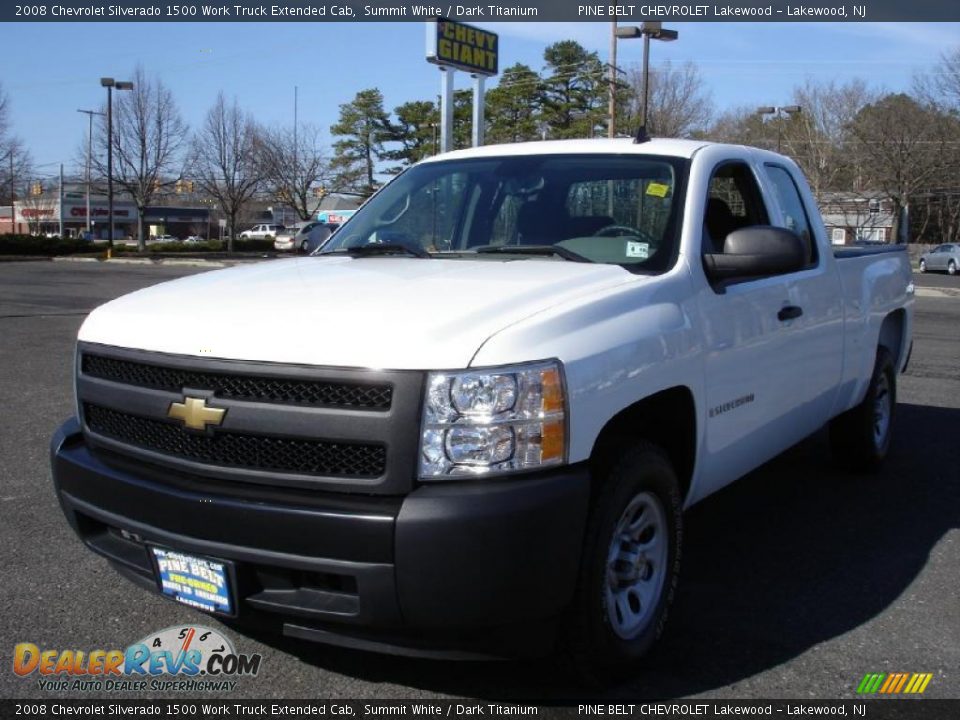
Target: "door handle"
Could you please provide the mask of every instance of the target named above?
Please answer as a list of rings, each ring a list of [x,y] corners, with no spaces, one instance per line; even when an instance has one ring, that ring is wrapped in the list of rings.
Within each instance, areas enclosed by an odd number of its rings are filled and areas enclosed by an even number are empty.
[[[785,321],[799,318],[803,313],[802,307],[790,305],[784,307],[778,312],[777,316],[780,321]]]

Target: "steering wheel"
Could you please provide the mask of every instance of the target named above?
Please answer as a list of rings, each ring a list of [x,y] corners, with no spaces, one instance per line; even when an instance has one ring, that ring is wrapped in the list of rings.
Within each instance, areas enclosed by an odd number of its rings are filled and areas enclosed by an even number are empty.
[[[613,224],[604,227],[598,230],[594,234],[595,237],[616,237],[628,235],[641,236],[641,231],[638,229],[630,226]]]

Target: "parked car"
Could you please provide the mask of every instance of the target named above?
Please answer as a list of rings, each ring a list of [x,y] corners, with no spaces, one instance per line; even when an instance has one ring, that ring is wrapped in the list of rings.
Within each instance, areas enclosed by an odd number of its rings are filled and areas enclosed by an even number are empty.
[[[168,234],[163,234],[154,237],[154,242],[159,243],[165,243],[180,242],[180,239],[172,235]]]
[[[196,244],[205,243],[206,241],[204,237],[197,235],[191,235],[183,240],[184,243],[189,244]]]
[[[274,248],[279,251],[290,251],[296,248],[294,241],[299,229],[295,226],[293,227],[287,227],[277,232],[274,242]]]
[[[304,234],[298,235],[298,248],[301,253],[309,254],[314,252],[324,245],[335,231],[340,227],[339,223],[326,223],[318,222],[313,225],[308,233]]]
[[[931,251],[921,255],[919,261],[919,268],[920,272],[935,271],[945,271],[951,275],[956,275],[960,266],[960,244],[954,243],[948,243],[937,247]]]
[[[278,233],[284,229],[284,226],[280,224],[258,224],[252,228],[244,231],[239,234],[239,239],[263,239],[274,238]]]
[[[906,246],[831,248],[814,196],[795,161],[770,151],[699,141],[597,139],[490,146],[438,155],[405,171],[380,190],[308,262],[255,264],[181,278],[115,299],[88,314],[79,331],[75,368],[76,413],[54,433],[50,455],[60,508],[80,539],[141,588],[231,621],[345,647],[420,655],[534,653],[560,646],[597,670],[635,662],[662,634],[680,573],[683,511],[827,425],[836,462],[857,471],[877,470],[889,451],[895,425],[897,378],[909,363],[915,302]],[[804,520],[811,533],[834,518],[812,513]],[[756,522],[803,510],[784,504]],[[824,557],[783,558],[807,569]],[[730,572],[728,593],[738,593],[738,572]],[[57,542],[49,553],[74,553]]]

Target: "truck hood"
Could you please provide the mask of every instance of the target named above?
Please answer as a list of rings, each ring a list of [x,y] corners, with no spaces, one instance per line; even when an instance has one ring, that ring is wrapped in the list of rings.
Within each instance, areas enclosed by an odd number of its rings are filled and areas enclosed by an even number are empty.
[[[100,306],[89,315],[78,334],[81,341],[183,355],[299,364],[390,369],[466,368],[481,345],[497,331],[558,303],[639,279],[620,267],[536,259],[493,260],[419,259],[398,257],[354,258],[336,256],[271,261],[190,276],[137,291]]]

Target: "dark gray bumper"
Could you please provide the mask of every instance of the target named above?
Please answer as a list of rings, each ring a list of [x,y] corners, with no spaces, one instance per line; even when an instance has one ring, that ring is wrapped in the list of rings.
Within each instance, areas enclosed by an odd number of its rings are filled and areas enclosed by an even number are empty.
[[[432,654],[490,642],[497,637],[496,628],[536,627],[556,619],[573,597],[589,499],[589,478],[585,464],[508,480],[423,485],[404,497],[364,496],[267,487],[180,474],[88,448],[75,419],[58,429],[50,446],[54,484],[65,515],[84,543],[142,586],[157,589],[146,545],[154,544],[235,562],[239,622],[268,627],[289,635],[373,650]]]

